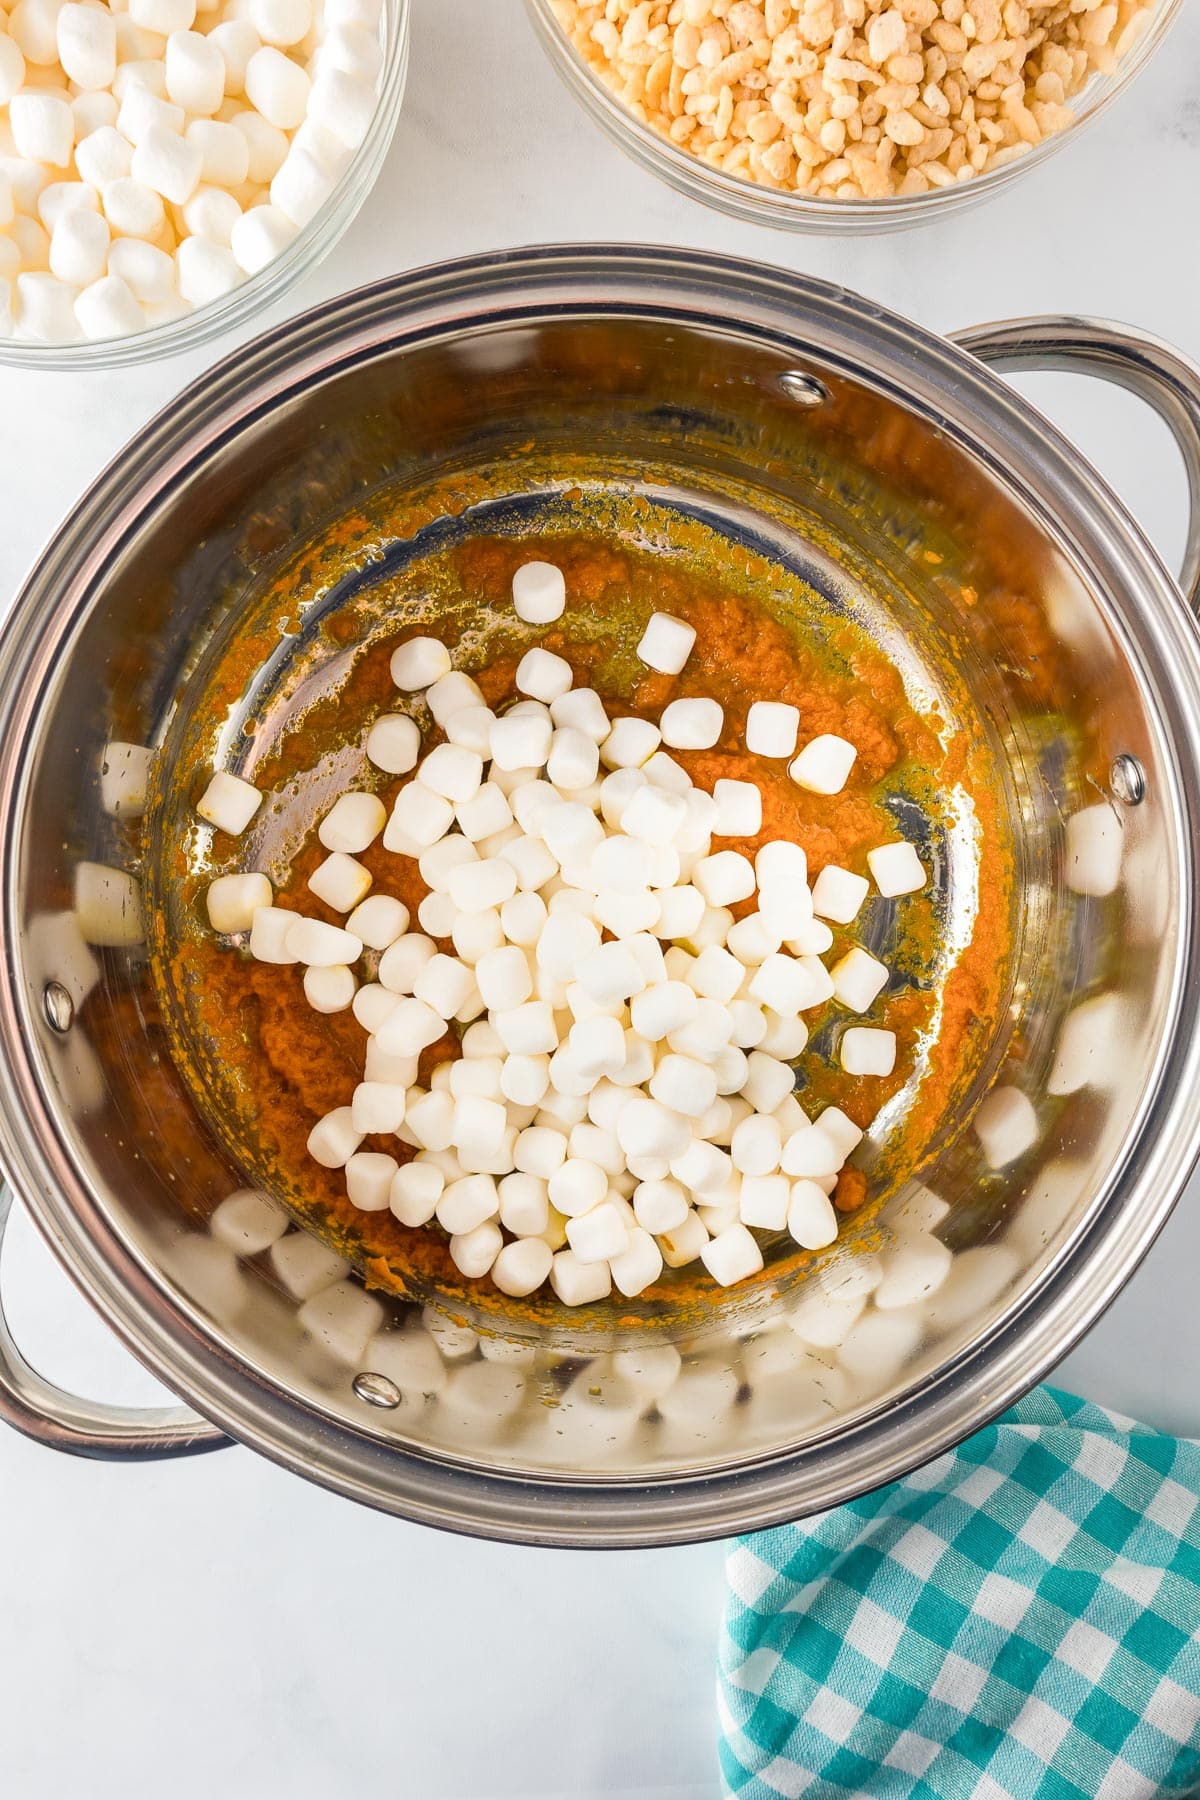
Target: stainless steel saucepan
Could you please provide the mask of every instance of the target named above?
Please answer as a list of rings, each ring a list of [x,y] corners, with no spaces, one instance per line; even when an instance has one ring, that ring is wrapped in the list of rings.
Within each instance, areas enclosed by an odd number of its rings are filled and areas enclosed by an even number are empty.
[[[421,271],[327,304],[242,348],[159,414],[86,494],[31,573],[0,640],[0,820],[5,958],[0,974],[0,1160],[13,1190],[94,1306],[183,1404],[151,1414],[69,1398],[30,1370],[0,1318],[0,1416],[53,1447],[118,1458],[185,1453],[236,1439],[342,1494],[413,1519],[497,1538],[570,1545],[647,1545],[753,1529],[831,1505],[915,1467],[986,1421],[1053,1366],[1128,1280],[1180,1193],[1197,1158],[1197,797],[1200,793],[1200,642],[1191,609],[1200,577],[1200,375],[1171,349],[1131,329],[1079,319],[1015,321],[943,340],[838,288],[756,265],[671,250],[575,247],[524,251]],[[168,764],[210,651],[296,546],[376,493],[489,471],[512,518],[537,518],[554,456],[774,560],[891,645],[909,683],[936,699],[952,676],[994,770],[995,820],[1016,876],[1002,994],[956,1113],[878,1221],[847,1219],[838,1248],[794,1281],[771,1278],[661,1329],[614,1316],[590,1336],[419,1300],[381,1300],[301,1230],[244,1236],[208,1221],[253,1175],[220,1146],[172,1061],[140,944],[88,944],[71,899],[79,861],[128,868],[135,839],[102,805],[101,771],[109,741],[148,745]],[[1181,587],[1097,472],[987,366],[1087,371],[1135,390],[1166,417],[1186,458],[1193,511]],[[969,855],[938,865],[948,917],[973,916]],[[902,1272],[915,1253],[939,1271],[935,1289],[909,1293]]]

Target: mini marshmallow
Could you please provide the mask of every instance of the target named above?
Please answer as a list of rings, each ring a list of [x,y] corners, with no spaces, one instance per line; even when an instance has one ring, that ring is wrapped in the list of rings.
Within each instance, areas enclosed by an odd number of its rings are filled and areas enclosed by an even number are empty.
[[[434,1218],[446,1181],[441,1171],[418,1158],[398,1167],[392,1178],[389,1195],[390,1210],[401,1223],[413,1227],[425,1225]]]
[[[105,274],[110,244],[110,231],[107,222],[97,214],[77,207],[63,214],[52,229],[49,253],[50,271],[60,280],[74,287],[85,287],[101,278]]]
[[[717,1076],[711,1068],[691,1058],[672,1053],[661,1059],[648,1083],[652,1098],[686,1117],[697,1118],[705,1112],[717,1097]]]
[[[906,841],[897,841],[875,848],[867,853],[867,862],[878,891],[888,898],[918,891],[926,886],[927,874],[913,845]]]
[[[402,714],[385,714],[374,723],[367,735],[365,749],[367,757],[376,767],[393,774],[407,773],[415,767],[419,759],[421,740],[419,729],[413,720]],[[235,255],[241,260],[236,240],[237,227],[231,244]],[[270,208],[257,208],[253,212],[266,212],[275,210]],[[253,213],[245,213],[243,223],[252,218]]]
[[[587,1214],[599,1206],[608,1190],[608,1175],[601,1166],[586,1159],[567,1156],[548,1176],[548,1198],[555,1209],[570,1220]],[[567,1236],[571,1242],[571,1231],[568,1225]],[[572,1248],[579,1249],[572,1241]],[[588,1256],[583,1260],[595,1260]]]
[[[252,919],[249,946],[250,954],[256,960],[277,965],[289,965],[297,962],[299,958],[288,948],[287,939],[297,915],[292,911],[268,905],[256,908]]]
[[[496,716],[490,708],[480,705],[459,707],[447,718],[444,729],[448,741],[472,751],[486,759],[490,756],[491,731],[496,721]]]
[[[332,1169],[342,1168],[357,1151],[363,1135],[354,1129],[350,1106],[342,1106],[323,1116],[311,1130],[307,1140],[307,1151],[321,1166]]]
[[[225,81],[225,65],[219,49],[205,36],[190,30],[181,30],[168,35],[165,54],[165,84],[169,99],[193,117],[208,116],[216,112],[224,99]]]
[[[250,0],[246,16],[262,42],[285,48],[302,43],[313,25],[313,12],[311,0]]]
[[[103,9],[69,3],[59,9],[56,24],[56,41],[58,60],[65,74],[79,89],[96,90],[111,87],[116,73],[117,52],[115,23],[111,14]]]
[[[258,112],[272,125],[281,130],[293,130],[301,124],[304,118],[311,86],[309,77],[300,66],[272,45],[265,45],[252,54],[247,64],[244,81],[246,95]]]
[[[836,1175],[842,1165],[842,1155],[833,1139],[818,1126],[806,1122],[790,1133],[782,1146],[781,1165],[784,1172],[793,1177],[823,1179]]]
[[[553,784],[561,790],[574,791],[588,786],[595,780],[599,764],[597,743],[583,733],[568,727],[554,730],[546,762],[547,775]]]
[[[420,780],[435,793],[439,794],[456,804],[464,803],[479,791],[482,777],[482,760],[478,754],[458,746],[447,743],[438,746],[428,753],[421,765]]]
[[[722,1286],[730,1286],[760,1271],[764,1266],[762,1253],[756,1241],[743,1224],[735,1223],[707,1242],[700,1251],[700,1257],[711,1276]]]
[[[600,760],[604,767],[611,770],[622,768],[639,768],[657,750],[661,742],[661,732],[653,722],[634,717],[616,719],[600,747]]]
[[[418,1090],[415,1096],[409,1091],[406,1103],[405,1137],[430,1153],[446,1152],[452,1142],[454,1109],[455,1104],[448,1092],[432,1092],[423,1094]]]
[[[554,1292],[564,1305],[575,1306],[595,1303],[607,1298],[611,1291],[611,1278],[607,1263],[603,1261],[582,1263],[572,1250],[560,1250],[553,1256],[549,1279]]]
[[[547,1056],[507,1055],[502,1065],[500,1083],[503,1096],[514,1106],[535,1106],[543,1099],[549,1085],[549,1060]]]
[[[575,730],[590,738],[599,746],[610,734],[611,726],[606,710],[598,694],[591,688],[584,687],[571,689],[550,703],[549,709],[555,728]]]
[[[647,985],[647,980],[636,958],[624,943],[610,940],[582,959],[578,967],[578,979],[585,992],[596,1002],[603,1005],[614,1001],[630,999]]]
[[[360,940],[344,929],[316,920],[293,914],[293,922],[287,934],[286,947],[297,961],[312,966],[327,966],[352,963],[361,955],[363,946]]]
[[[792,1185],[784,1174],[743,1177],[738,1193],[738,1205],[740,1220],[746,1226],[769,1231],[779,1231],[786,1228]]]
[[[818,1250],[834,1242],[837,1236],[837,1215],[831,1202],[816,1181],[807,1178],[795,1181],[791,1187],[786,1221],[788,1231],[797,1244],[808,1250]]]
[[[345,1011],[353,1002],[356,991],[356,981],[352,970],[347,965],[334,965],[323,967],[307,967],[303,979],[303,989],[307,1003],[318,1013],[330,1015]]]
[[[895,1065],[896,1041],[894,1032],[875,1028],[851,1027],[843,1033],[839,1047],[839,1059],[844,1070],[854,1076],[886,1076],[891,1074]]]
[[[549,719],[530,714],[509,713],[497,720],[491,732],[490,745],[492,758],[497,769],[510,771],[528,768],[541,768],[550,750],[553,737],[553,728]]]
[[[831,863],[821,871],[812,887],[812,910],[818,917],[840,924],[848,924],[855,919],[869,891],[869,884],[866,879]]]
[[[184,229],[191,234],[225,246],[229,246],[233,228],[242,215],[241,209],[236,199],[224,189],[200,184],[182,209]]]
[[[726,939],[726,947],[746,968],[757,967],[769,956],[778,952],[781,944],[779,934],[759,912],[751,912],[730,926]]]
[[[441,675],[425,689],[425,703],[434,717],[434,722],[444,730],[454,715],[469,706],[481,706],[485,703],[477,683],[459,670],[451,670],[445,675]]]
[[[517,879],[518,889],[528,892],[541,888],[557,873],[556,862],[548,847],[535,838],[523,835],[506,842],[499,850],[500,858],[510,864]]]
[[[515,676],[515,684],[519,692],[548,705],[571,689],[573,677],[570,665],[562,658],[541,648],[533,648],[527,652],[518,665]]]
[[[307,117],[311,122],[325,131],[348,150],[356,149],[366,136],[376,109],[377,97],[373,82],[328,65],[320,65],[308,98]]]
[[[692,880],[711,907],[722,907],[749,897],[755,890],[755,875],[753,866],[745,856],[733,851],[721,851],[700,860],[692,871]]]
[[[507,1011],[497,1013],[492,1021],[509,1053],[532,1056],[550,1054],[558,1049],[559,1039],[552,1007],[544,1001],[534,1000]]]
[[[447,832],[453,820],[453,807],[443,797],[435,795],[418,780],[412,780],[398,794],[383,837],[384,849],[413,855],[433,844]]]
[[[834,995],[833,982],[828,972],[815,957],[794,958],[777,953],[766,958],[749,983],[749,995],[781,1012],[791,1014],[819,1006]]]
[[[641,1228],[655,1236],[678,1228],[684,1223],[690,1211],[687,1193],[680,1181],[671,1179],[641,1181],[633,1192],[634,1213]]]
[[[721,945],[707,945],[696,959],[689,973],[688,982],[701,997],[727,1004],[731,1002],[741,987],[745,976],[745,969],[738,959]]]
[[[209,886],[206,893],[206,908],[210,924],[219,933],[228,934],[251,931],[256,910],[271,906],[273,895],[271,881],[260,872],[218,876]]]
[[[634,1097],[621,1111],[616,1121],[615,1130],[627,1158],[661,1158],[669,1162],[671,1157],[682,1154],[692,1136],[687,1120],[654,1099]]]
[[[454,1235],[462,1235],[474,1230],[477,1226],[495,1217],[499,1210],[499,1195],[494,1178],[487,1174],[471,1174],[448,1183],[437,1206],[436,1216],[446,1231]]]
[[[75,121],[67,100],[46,92],[25,90],[14,95],[9,103],[9,122],[18,155],[30,162],[65,168],[70,165],[75,135]]]
[[[379,982],[390,992],[400,995],[411,995],[417,978],[422,968],[436,953],[436,946],[429,938],[418,933],[406,933],[394,942],[382,955],[378,969]]]
[[[109,182],[129,174],[132,157],[132,145],[112,126],[103,126],[90,133],[77,144],[75,150],[76,167],[82,182],[100,190]]]
[[[199,147],[163,125],[153,124],[140,138],[134,150],[131,165],[131,176],[176,205],[183,206],[191,196],[200,180],[202,157]],[[141,91],[132,90],[130,100]]]
[[[795,750],[799,726],[799,710],[793,705],[775,702],[755,702],[748,709],[745,740],[747,748],[751,753],[771,758],[784,758],[792,756]]]
[[[218,829],[235,836],[240,835],[258,811],[263,799],[262,793],[250,783],[226,771],[216,771],[196,805],[196,810],[200,817]]]
[[[774,1113],[785,1098],[793,1092],[795,1085],[795,1073],[788,1064],[763,1051],[753,1051],[747,1059],[747,1075],[742,1092],[757,1112]]]
[[[165,210],[162,197],[142,181],[126,176],[110,181],[102,191],[102,207],[114,234],[146,241],[154,237],[161,231],[165,222]]]
[[[465,912],[475,912],[498,907],[516,892],[516,876],[511,866],[497,857],[463,864],[451,870],[448,880],[448,895],[455,908]]]
[[[181,242],[176,253],[177,284],[182,298],[197,307],[206,305],[232,290],[241,281],[241,273],[231,251],[224,246],[199,237],[188,237]]]
[[[333,191],[335,175],[326,168],[304,147],[294,143],[270,183],[270,202],[298,227],[302,228],[312,220]]]
[[[642,1038],[659,1041],[684,1028],[697,1017],[697,992],[687,983],[669,980],[652,984],[631,998],[630,1012],[633,1028]]]
[[[363,1136],[394,1133],[404,1121],[406,1094],[404,1087],[365,1080],[355,1088],[351,1103],[352,1124]]]
[[[724,721],[723,710],[716,701],[704,698],[690,698],[673,701],[665,708],[660,721],[663,742],[674,748],[697,750],[712,748],[719,741]]]
[[[246,139],[248,152],[248,180],[257,186],[269,183],[282,164],[288,152],[289,140],[285,133],[272,125],[259,112],[247,110],[235,114],[229,121]]]
[[[565,579],[561,570],[554,565],[543,561],[530,561],[519,567],[513,575],[512,588],[514,608],[519,618],[529,624],[542,625],[558,620],[565,608]]]
[[[21,89],[25,81],[26,73],[25,57],[15,39],[0,32],[0,107],[6,106]]]
[[[755,836],[762,830],[762,797],[760,789],[754,783],[720,778],[714,785],[713,798],[717,806],[717,819],[713,826],[713,835],[746,838]]]
[[[355,1019],[370,1033],[378,1032],[385,1020],[389,1018],[399,1002],[399,996],[392,994],[377,983],[368,983],[354,994],[352,1003]]]
[[[477,975],[479,961],[490,952],[503,946],[504,935],[498,910],[488,909],[478,913],[457,913],[453,921],[450,934],[456,955],[464,962],[475,966]]]
[[[664,1262],[670,1268],[684,1267],[697,1260],[709,1242],[709,1234],[703,1222],[695,1211],[689,1211],[687,1217],[680,1226],[658,1234],[657,1239]]]
[[[112,242],[108,256],[108,272],[124,282],[138,301],[144,305],[168,300],[175,292],[175,267],[173,258],[154,246],[134,238],[117,238]]]
[[[782,1149],[782,1135],[779,1125],[773,1118],[757,1114],[752,1114],[737,1125],[733,1131],[730,1152],[734,1168],[744,1175],[762,1175],[775,1172],[779,1168]]]
[[[191,29],[196,13],[196,0],[129,0],[128,13],[133,23],[147,31],[167,36],[174,31]]]
[[[696,633],[693,627],[670,615],[656,613],[651,616],[637,648],[637,657],[649,667],[661,673],[674,675],[681,672],[694,645]]]
[[[384,951],[407,931],[410,920],[408,908],[395,897],[379,894],[364,900],[354,908],[346,922],[347,929],[360,938],[368,948]]]
[[[357,907],[370,888],[372,881],[370,871],[358,861],[339,851],[329,854],[317,867],[307,882],[308,889],[319,899],[336,911],[348,913]]]
[[[184,137],[199,149],[201,156],[201,181],[226,189],[235,189],[247,181],[249,168],[249,151],[246,139],[231,123],[210,118],[191,118],[186,125]],[[79,152],[77,148],[76,162],[79,167]]]
[[[607,1263],[610,1258],[620,1255],[628,1249],[629,1235],[625,1220],[619,1208],[610,1201],[605,1201],[576,1216],[568,1216],[566,1228],[567,1242],[580,1264]],[[553,1181],[550,1194],[553,1201]]]
[[[444,1020],[453,1019],[475,985],[472,970],[456,958],[437,953],[427,961],[417,976],[414,985],[414,994]]]
[[[887,984],[890,975],[887,967],[856,945],[835,964],[830,973],[835,996],[840,1003],[857,1012],[867,1012]]]
[[[836,735],[823,734],[809,742],[789,765],[789,775],[796,784],[809,791],[828,796],[841,792],[857,755],[856,747]]]
[[[548,1244],[535,1237],[526,1237],[519,1241],[508,1243],[499,1252],[491,1269],[491,1276],[495,1285],[501,1292],[513,1297],[524,1297],[536,1291],[550,1275],[554,1256]]]
[[[374,794],[353,790],[342,795],[324,816],[318,828],[318,839],[326,849],[352,855],[369,848],[382,831],[387,820],[386,809]]]
[[[1036,1113],[1032,1101],[1018,1089],[1010,1085],[993,1089],[979,1106],[972,1123],[988,1166],[994,1169],[1004,1168],[1026,1153],[1037,1140],[1039,1130]]]

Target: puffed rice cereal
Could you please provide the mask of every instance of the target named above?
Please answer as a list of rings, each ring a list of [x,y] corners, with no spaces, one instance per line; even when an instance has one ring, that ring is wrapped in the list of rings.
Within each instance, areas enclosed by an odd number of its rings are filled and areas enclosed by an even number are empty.
[[[722,171],[775,189],[829,199],[854,200],[916,195],[958,183],[1011,162],[1074,121],[1071,104],[1095,75],[1112,73],[1155,11],[1152,0],[930,0],[554,0],[550,0],[558,22],[579,55],[638,120]]]

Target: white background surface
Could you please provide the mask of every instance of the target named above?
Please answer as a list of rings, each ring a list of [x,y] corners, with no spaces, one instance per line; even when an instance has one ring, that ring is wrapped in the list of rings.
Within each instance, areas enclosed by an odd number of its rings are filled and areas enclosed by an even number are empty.
[[[701,1800],[714,1796],[713,1651],[722,1594],[719,1546],[619,1555],[528,1551],[457,1540],[357,1510],[235,1448],[180,1464],[118,1468],[60,1458],[0,1433],[0,1793],[18,1800],[333,1800],[373,1793],[423,1800],[612,1795]],[[332,258],[287,300],[289,312],[394,270],[503,245],[567,239],[653,241],[731,251],[837,280],[939,330],[1034,311],[1078,311],[1137,321],[1199,356],[1200,2],[1190,0],[1168,46],[1140,82],[1081,142],[983,210],[898,239],[805,240],[733,223],[680,199],[624,160],[575,109],[530,35],[519,0],[416,0],[408,98],[384,177]],[[190,359],[112,375],[35,375],[0,369],[0,605],[86,483],[155,410],[228,348],[232,339]],[[1200,1433],[1199,1219],[1193,1190],[1124,1296],[1058,1374],[1063,1383],[1177,1431]],[[1029,384],[1174,558],[1182,543],[1183,476],[1163,429],[1126,397],[1069,378]],[[18,1333],[49,1374],[109,1399],[146,1400],[155,1385],[115,1346],[25,1227],[14,1232],[4,1287]]]

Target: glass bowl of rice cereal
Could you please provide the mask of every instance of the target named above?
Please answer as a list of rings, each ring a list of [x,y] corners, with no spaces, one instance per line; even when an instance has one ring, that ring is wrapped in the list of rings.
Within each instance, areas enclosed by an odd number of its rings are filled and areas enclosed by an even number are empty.
[[[538,36],[563,80],[593,119],[637,162],[683,193],[743,220],[797,231],[867,233],[911,227],[998,194],[1080,133],[1144,67],[1181,9],[1182,0],[779,0],[525,0]]]

